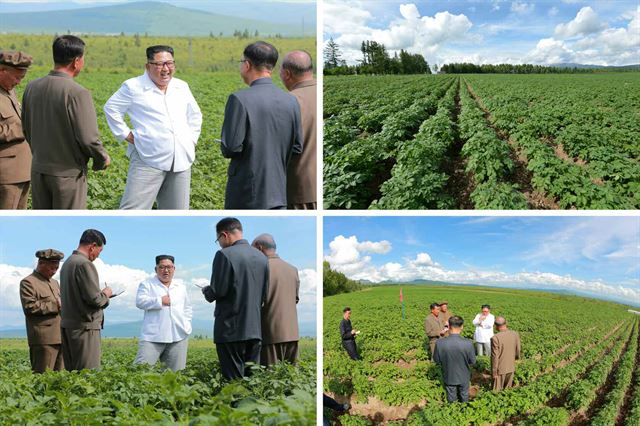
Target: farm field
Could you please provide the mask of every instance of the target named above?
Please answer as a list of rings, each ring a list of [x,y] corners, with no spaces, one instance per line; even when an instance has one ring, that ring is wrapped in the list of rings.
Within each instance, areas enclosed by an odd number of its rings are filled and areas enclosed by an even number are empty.
[[[640,209],[640,73],[512,75],[358,76],[324,77],[324,205],[331,209]]]
[[[619,304],[574,296],[501,288],[458,286],[407,285],[370,287],[364,290],[324,298],[323,361],[324,391],[341,402],[350,401],[352,409],[335,420],[342,425],[394,424],[419,425],[609,425],[624,426],[637,425],[640,418],[640,355],[638,351],[640,318],[628,312],[628,307]],[[429,358],[423,323],[429,312],[429,303],[447,299],[451,314],[462,316],[465,321],[463,337],[472,338],[474,329],[471,323],[481,304],[490,303],[494,315],[506,316],[509,327],[521,335],[523,356],[517,363],[513,388],[497,393],[491,391],[490,357],[481,356],[473,368],[469,403],[447,404],[439,368]],[[351,324],[361,333],[356,340],[362,361],[352,361],[340,344],[339,324],[344,306],[352,308]],[[403,321],[399,299],[400,286],[403,290],[406,317]]]
[[[245,87],[238,71],[238,61],[245,46],[254,40],[231,38],[192,38],[190,49],[188,37],[139,37],[139,44],[134,36],[86,36],[86,66],[76,81],[91,91],[96,109],[101,139],[113,162],[105,172],[89,172],[88,185],[88,209],[117,209],[124,190],[128,168],[125,143],[115,140],[108,127],[102,108],[108,99],[127,79],[141,75],[144,69],[146,47],[155,44],[171,44],[176,51],[177,68],[175,76],[187,82],[202,111],[203,117],[202,132],[196,148],[196,159],[192,168],[190,209],[223,209],[228,161],[221,156],[219,145],[215,140],[220,138],[225,103],[229,94]],[[0,48],[19,48],[34,56],[34,64],[17,90],[19,100],[28,81],[47,75],[50,70],[52,36],[0,34]],[[294,49],[306,49],[315,57],[315,38],[298,39],[265,39],[277,47],[281,54]],[[273,80],[278,86],[283,87],[276,70]]]
[[[0,339],[0,425],[24,425],[28,424],[49,425],[79,425],[102,424],[110,425],[161,424],[203,425],[208,424],[234,425],[285,424],[316,425],[316,341],[311,339],[300,340],[300,361],[297,367],[282,363],[271,370],[259,369],[250,377],[228,384],[222,380],[213,343],[209,340],[190,340],[187,367],[182,373],[160,372],[158,367],[131,366],[137,350],[137,339],[103,339],[102,371],[50,372],[40,375],[31,374],[27,339]]]

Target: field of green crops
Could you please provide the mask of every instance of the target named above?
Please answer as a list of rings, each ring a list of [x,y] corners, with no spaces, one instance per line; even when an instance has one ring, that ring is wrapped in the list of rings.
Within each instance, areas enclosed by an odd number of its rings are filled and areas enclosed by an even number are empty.
[[[229,94],[245,87],[238,71],[238,61],[245,46],[253,41],[233,38],[193,38],[189,49],[189,38],[141,37],[138,47],[134,37],[128,36],[119,37],[91,36],[84,38],[86,45],[86,67],[76,81],[91,91],[96,108],[102,141],[112,159],[112,163],[108,170],[101,172],[89,172],[88,209],[117,209],[124,190],[128,166],[126,155],[126,144],[115,140],[107,125],[102,108],[110,96],[128,79],[143,74],[146,59],[145,48],[153,44],[171,44],[176,52],[177,70],[175,76],[187,82],[203,113],[202,131],[196,150],[196,160],[192,168],[191,198],[190,209],[223,209],[228,161],[221,156],[219,144],[214,141],[220,137],[225,103]],[[0,48],[16,47],[33,55],[35,64],[17,89],[19,97],[29,81],[46,75],[51,68],[51,36],[5,34],[0,36]],[[266,39],[276,46],[281,54],[294,49],[306,49],[315,57],[315,38],[299,39]],[[282,87],[276,70],[273,81]]]
[[[324,390],[339,401],[350,401],[352,410],[336,419],[343,425],[395,424],[420,425],[470,425],[507,424],[556,426],[563,425],[611,425],[628,426],[640,424],[640,354],[638,350],[640,318],[619,304],[578,297],[539,292],[481,287],[408,285],[403,286],[406,316],[403,321],[399,299],[399,285],[378,287],[324,298],[323,359]],[[430,361],[423,324],[431,302],[448,299],[450,312],[465,319],[464,337],[472,339],[474,328],[471,322],[482,304],[490,304],[494,315],[506,316],[510,328],[519,332],[522,341],[523,357],[517,364],[513,388],[497,393],[491,391],[490,357],[481,356],[473,368],[469,403],[447,404],[443,387],[440,368]],[[351,361],[340,343],[339,324],[344,306],[351,306],[353,327],[361,332],[356,341],[363,361]]]
[[[623,73],[540,75],[330,76],[324,78],[324,208],[344,209],[635,209],[640,207],[640,72]]]
[[[301,359],[297,366],[282,364],[268,370],[259,367],[251,377],[229,383],[222,380],[213,342],[207,340],[190,340],[186,370],[180,373],[160,372],[158,368],[132,365],[137,349],[136,339],[103,339],[102,369],[98,371],[66,372],[49,372],[36,376],[30,372],[28,347],[25,339],[0,339],[0,425],[136,425],[140,424],[223,425],[286,424],[316,425],[316,340],[305,339],[300,342]]]

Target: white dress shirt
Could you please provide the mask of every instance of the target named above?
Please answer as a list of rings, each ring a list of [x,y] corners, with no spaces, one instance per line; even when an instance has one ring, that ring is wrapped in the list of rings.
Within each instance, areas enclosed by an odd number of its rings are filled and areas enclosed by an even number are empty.
[[[490,343],[490,339],[494,334],[493,328],[495,320],[494,314],[488,314],[486,318],[482,322],[480,319],[481,314],[477,314],[474,320],[473,319],[473,324],[476,326],[474,336],[474,340],[479,343]]]
[[[192,316],[192,307],[188,296],[186,287],[182,284],[174,281],[167,287],[155,276],[139,284],[136,299],[136,306],[145,311],[140,340],[162,343],[170,343],[180,341],[189,336],[192,330],[191,322]],[[162,297],[169,294],[171,303],[169,307],[162,305],[162,298]]]
[[[145,71],[143,75],[125,81],[117,92],[112,95],[104,107],[107,122],[114,136],[119,140],[125,140],[131,131],[134,137],[134,144],[128,144],[127,157],[135,148],[144,163],[151,167],[165,171],[181,172],[190,168],[195,158],[195,146],[201,133],[202,117],[201,111],[192,94],[187,83],[174,77],[170,80],[165,94],[158,88]],[[127,113],[134,128],[131,130],[123,118]]]

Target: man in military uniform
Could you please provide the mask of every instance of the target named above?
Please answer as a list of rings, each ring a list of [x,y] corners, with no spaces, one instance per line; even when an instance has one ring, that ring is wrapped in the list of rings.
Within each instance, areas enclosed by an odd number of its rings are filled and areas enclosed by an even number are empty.
[[[21,108],[14,89],[26,75],[28,67],[32,64],[32,57],[22,52],[10,51],[0,51],[0,209],[25,209],[27,204],[30,181],[32,155],[22,129]]]
[[[438,302],[439,308],[439,313],[438,318],[440,322],[441,326],[445,331],[443,337],[447,337],[450,335],[449,330],[449,326],[448,322],[452,315],[448,310],[448,301],[445,300]]]
[[[59,267],[60,261],[65,257],[62,252],[52,249],[38,250],[35,254],[39,261],[33,273],[23,279],[20,283],[20,297],[26,321],[27,336],[29,347],[32,372],[41,373],[48,369],[59,371],[64,368],[63,358],[61,348],[60,313],[61,308],[60,289],[59,283],[53,278]]]
[[[424,324],[425,332],[429,341],[429,345],[430,353],[433,359],[436,343],[439,338],[443,337],[446,331],[443,326],[439,318],[439,307],[438,303],[432,303],[430,306],[430,314],[426,318]]]

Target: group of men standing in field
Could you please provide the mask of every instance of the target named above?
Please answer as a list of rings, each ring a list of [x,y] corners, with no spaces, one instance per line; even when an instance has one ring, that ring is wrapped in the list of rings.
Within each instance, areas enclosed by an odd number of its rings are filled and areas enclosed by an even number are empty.
[[[221,249],[215,254],[210,284],[202,288],[203,297],[209,302],[215,302],[214,341],[223,377],[230,380],[252,374],[248,363],[268,366],[281,361],[296,363],[299,337],[296,306],[299,300],[299,276],[296,268],[279,258],[274,238],[268,234],[260,234],[251,245],[243,238],[242,224],[235,218],[224,218],[216,224],[217,239]],[[53,278],[65,255],[54,248],[36,251],[38,261],[35,271],[20,282],[20,297],[25,316],[32,371],[97,369],[101,363],[101,332],[104,322],[104,312],[115,295],[110,287],[101,288],[97,270],[93,263],[98,258],[106,244],[106,237],[99,230],[89,229],[82,233],[78,247],[64,263],[60,271],[60,283]],[[175,256],[163,254],[156,256],[155,274],[138,285],[135,305],[145,313],[135,363],[155,364],[159,360],[168,368],[174,371],[185,369],[193,310],[186,285],[173,279],[175,271]]]
[[[54,69],[46,76],[30,82],[25,90],[21,106],[14,90],[25,76],[33,58],[20,51],[0,51],[0,209],[26,209],[30,185],[33,209],[86,209],[88,163],[91,158],[93,170],[103,170],[110,166],[111,159],[100,140],[96,112],[90,92],[74,81],[85,66],[85,42],[74,35],[57,36],[52,45]],[[239,65],[241,78],[249,87],[231,94],[227,100],[220,144],[222,155],[230,159],[225,196],[225,209],[313,209],[317,208],[316,189],[316,86],[311,55],[301,49],[287,53],[281,63],[280,78],[290,94],[276,87],[271,77],[279,56],[276,48],[269,43],[258,41],[245,47]],[[120,202],[120,209],[151,209],[155,202],[158,209],[189,209],[191,170],[203,120],[201,111],[187,83],[175,77],[176,65],[173,47],[157,45],[146,48],[145,74],[125,81],[103,106],[107,122],[116,139],[127,143],[129,166],[125,190]],[[129,117],[132,127],[124,120]]]

